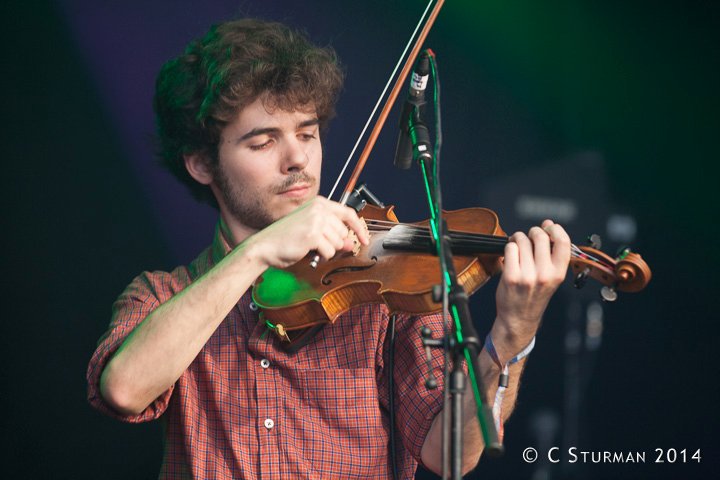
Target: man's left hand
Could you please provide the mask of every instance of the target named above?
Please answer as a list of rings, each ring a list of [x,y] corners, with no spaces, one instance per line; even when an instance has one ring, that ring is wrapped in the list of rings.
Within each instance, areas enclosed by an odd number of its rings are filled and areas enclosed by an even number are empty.
[[[529,343],[539,326],[542,315],[550,299],[566,275],[570,257],[570,240],[564,229],[550,220],[545,220],[540,227],[532,227],[527,234],[516,232],[510,238],[505,250],[503,271],[496,295],[497,317],[492,333],[494,341],[504,344],[505,349],[517,353]]]

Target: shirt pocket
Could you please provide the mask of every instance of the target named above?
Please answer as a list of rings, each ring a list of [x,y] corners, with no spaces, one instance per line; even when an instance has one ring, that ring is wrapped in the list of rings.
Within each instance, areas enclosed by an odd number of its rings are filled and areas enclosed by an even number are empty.
[[[374,367],[357,369],[315,369],[302,371],[298,382],[301,387],[302,403],[302,435],[309,445],[304,454],[317,456],[312,462],[340,462],[346,469],[343,473],[349,475],[377,475],[376,469],[380,466],[385,472],[388,456],[388,436],[387,415],[380,405]]]

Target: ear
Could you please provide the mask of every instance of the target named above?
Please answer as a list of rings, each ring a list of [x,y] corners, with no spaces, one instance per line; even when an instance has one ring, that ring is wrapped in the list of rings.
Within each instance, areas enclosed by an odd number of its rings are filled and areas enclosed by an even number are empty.
[[[210,165],[210,161],[205,155],[198,153],[193,153],[189,154],[184,154],[184,160],[185,166],[188,172],[195,180],[204,185],[209,185],[213,180],[212,169]]]

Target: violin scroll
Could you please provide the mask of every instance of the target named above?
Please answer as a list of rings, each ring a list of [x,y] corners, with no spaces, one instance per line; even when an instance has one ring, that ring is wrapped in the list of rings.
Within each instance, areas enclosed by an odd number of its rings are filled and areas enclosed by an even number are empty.
[[[628,292],[637,292],[646,287],[653,276],[649,267],[639,254],[632,252],[628,247],[621,250],[617,257],[613,258],[596,248],[599,244],[599,238],[594,234],[592,246],[573,246],[573,257],[571,261],[571,267],[575,275],[575,284],[576,288],[582,288],[589,277],[604,285],[600,295],[606,301],[614,301],[617,297],[617,291]]]

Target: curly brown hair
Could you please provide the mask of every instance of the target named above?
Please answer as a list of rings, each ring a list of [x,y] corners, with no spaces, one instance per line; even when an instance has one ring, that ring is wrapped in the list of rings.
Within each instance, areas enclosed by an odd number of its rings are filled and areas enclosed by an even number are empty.
[[[334,50],[330,47],[321,48],[310,43],[305,34],[279,23],[250,19],[241,19],[214,25],[204,37],[190,43],[183,54],[165,63],[157,77],[154,103],[161,164],[189,188],[195,198],[217,207],[217,203],[209,187],[194,180],[184,166],[184,154],[201,153],[216,167],[218,145],[222,128],[237,117],[238,112],[267,92],[268,107],[291,111],[314,107],[323,131],[334,114],[334,106],[343,81],[343,74]]]

